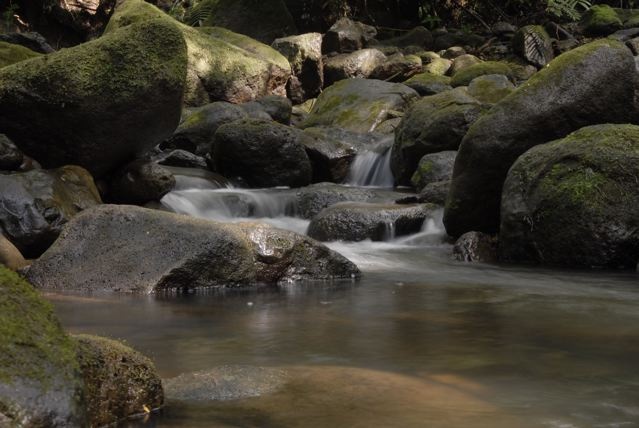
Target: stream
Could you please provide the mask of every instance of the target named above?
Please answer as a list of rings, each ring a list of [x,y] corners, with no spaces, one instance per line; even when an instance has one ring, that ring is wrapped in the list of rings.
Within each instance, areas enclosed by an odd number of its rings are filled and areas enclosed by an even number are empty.
[[[362,279],[241,289],[216,289],[180,295],[74,294],[48,294],[64,326],[70,331],[120,338],[152,359],[164,380],[199,371],[201,376],[174,380],[167,392],[167,406],[162,411],[123,425],[133,427],[316,427],[639,427],[639,291],[636,273],[556,270],[530,267],[459,263],[450,259],[451,248],[438,215],[426,222],[419,233],[382,242],[332,243],[327,244],[357,264],[362,271]],[[294,189],[240,189],[204,178],[178,175],[178,186],[162,200],[163,209],[218,221],[259,220],[304,234],[309,221],[298,217]],[[352,184],[387,186],[387,171],[351,173]],[[203,400],[197,382],[206,375],[213,380],[217,400]],[[383,158],[361,161],[362,168],[386,168]],[[191,398],[180,397],[176,389],[195,393]],[[375,183],[361,181],[362,176],[374,177]]]

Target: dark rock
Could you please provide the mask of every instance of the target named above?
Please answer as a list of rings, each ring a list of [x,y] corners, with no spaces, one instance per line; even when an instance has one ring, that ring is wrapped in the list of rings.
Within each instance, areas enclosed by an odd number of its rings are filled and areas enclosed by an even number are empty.
[[[606,124],[582,128],[563,139],[535,147],[523,154],[513,165],[504,184],[501,207],[500,257],[505,261],[534,262],[555,265],[588,267],[635,268],[639,257],[639,222],[637,218],[639,195],[636,179],[639,173],[639,126]]]
[[[55,316],[52,306],[45,302],[32,287],[15,273],[0,265],[0,403],[1,412],[0,421],[4,426],[37,427],[73,427],[86,426],[83,386],[77,361],[74,344],[65,334]]]
[[[434,182],[427,184],[421,191],[418,197],[418,201],[421,202],[433,203],[439,205],[444,205],[450,189],[451,181],[447,180],[443,181]]]
[[[506,35],[513,35],[517,31],[517,27],[512,24],[505,22],[501,21],[494,24],[492,28],[492,32],[495,36],[502,37]]]
[[[546,30],[541,26],[529,25],[519,29],[512,40],[514,52],[518,54],[527,61],[533,65],[539,68],[543,67],[549,63],[554,57],[552,41]]]
[[[298,187],[310,184],[312,176],[311,164],[301,141],[304,136],[303,132],[277,123],[250,119],[244,119],[220,127],[215,134],[212,155],[217,171],[227,177],[240,177],[253,187],[266,187],[283,186]]]
[[[273,95],[257,98],[256,103],[260,104],[266,113],[275,121],[287,125],[289,125],[291,121],[292,109],[292,104],[290,100],[285,97]]]
[[[483,110],[483,106],[466,92],[465,88],[458,88],[454,90],[423,98],[412,106],[405,114],[397,130],[391,158],[391,167],[397,183],[404,185],[410,185],[411,178],[420,160],[424,155],[449,150],[457,150],[462,139],[473,122],[478,119]]]
[[[136,204],[140,205],[152,201],[158,201],[175,187],[176,181],[172,173],[164,167],[153,161],[138,160],[129,164],[122,169],[115,173],[109,182],[109,199],[117,203]]]
[[[105,426],[117,423],[131,416],[143,414],[161,407],[164,401],[162,383],[151,360],[120,342],[110,339],[82,334],[73,336],[77,346],[78,359],[84,382],[90,426]]]
[[[341,18],[328,30],[324,36],[322,46],[322,53],[329,53],[333,52],[344,53],[353,52],[365,48],[375,37],[377,33],[375,28],[357,21],[353,21],[348,18]]]
[[[127,161],[136,154],[147,150],[169,136],[178,123],[186,73],[186,47],[179,31],[159,21],[136,24],[97,40],[5,68],[0,69],[0,131],[10,137],[18,147],[47,168],[71,164],[82,165],[98,177]],[[146,53],[142,56],[138,55],[141,50]]]
[[[285,283],[296,280],[322,280],[334,278],[350,278],[359,274],[357,267],[343,257],[313,240],[298,234],[257,223],[226,224],[132,206],[104,205],[84,212],[72,220],[52,247],[30,267],[27,275],[36,286],[44,289],[137,291],[144,292],[186,289],[202,287]],[[86,260],[100,260],[100,263],[86,263]]]
[[[53,1],[46,4],[48,18],[53,19],[65,27],[73,30],[80,35],[82,39],[87,40],[99,36],[103,31],[108,20],[114,9],[116,0],[76,0],[72,1]]]
[[[460,237],[456,242],[453,249],[453,258],[458,261],[465,262],[473,262],[494,263],[498,261],[498,257],[497,253],[498,247],[498,237],[485,234],[481,232],[467,232]]]
[[[24,157],[22,153],[8,137],[0,133],[0,170],[11,171],[18,170],[23,163]]]
[[[622,43],[612,40],[599,40],[564,54],[553,61],[512,94],[497,104],[471,127],[462,142],[456,162],[451,190],[444,219],[449,235],[458,236],[468,231],[497,232],[499,223],[499,210],[502,187],[508,170],[517,158],[532,147],[564,136],[573,131],[589,124],[604,123],[629,123],[637,120],[634,97],[636,74],[634,60],[630,52]]]
[[[374,70],[386,61],[386,56],[380,51],[376,49],[363,49],[351,53],[335,55],[324,59],[324,82],[327,87],[341,80],[355,78],[366,78],[370,77]]]
[[[421,190],[427,185],[431,183],[443,181],[451,181],[454,163],[457,153],[456,151],[443,151],[426,155],[422,157],[415,172],[410,180],[416,190]]]
[[[28,258],[37,257],[56,239],[64,224],[80,211],[101,203],[100,197],[92,179],[86,170],[75,166],[67,166],[54,170],[37,170],[0,176],[0,227],[8,239]]]
[[[260,104],[255,101],[252,101],[247,103],[241,104],[240,107],[247,113],[248,117],[252,119],[256,119],[268,121],[272,121],[273,119],[266,111],[263,105]]]
[[[163,152],[152,159],[154,161],[161,165],[186,168],[194,168],[207,169],[208,167],[206,159],[187,151],[178,149],[168,152]]]
[[[308,236],[321,241],[360,241],[368,239],[375,241],[385,240],[398,236],[419,232],[425,220],[431,217],[436,206],[428,204],[416,205],[379,204],[359,202],[345,202],[330,206],[323,210],[312,219],[308,229]]]
[[[322,35],[319,33],[310,33],[300,35],[277,39],[273,42],[272,47],[277,50],[288,59],[292,69],[293,75],[287,86],[287,95],[293,102],[298,104],[303,102],[308,99],[316,97],[321,91],[324,85],[324,69],[321,50],[322,40]]]
[[[348,187],[330,183],[320,183],[299,190],[297,194],[297,202],[299,214],[302,218],[310,219],[316,216],[321,211],[326,208],[341,202],[367,202],[376,198],[376,194],[373,190],[354,187]]]
[[[55,51],[47,42],[43,36],[36,32],[26,32],[24,33],[14,33],[0,34],[0,41],[20,45],[39,53],[47,54]]]

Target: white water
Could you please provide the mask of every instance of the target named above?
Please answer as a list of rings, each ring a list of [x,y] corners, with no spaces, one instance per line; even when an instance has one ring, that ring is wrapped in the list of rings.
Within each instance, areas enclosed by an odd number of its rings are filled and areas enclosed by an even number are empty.
[[[391,148],[381,152],[373,151],[363,151],[356,156],[351,166],[348,176],[346,180],[346,184],[354,186],[374,187],[387,188],[392,188],[394,184],[394,178],[390,168]]]

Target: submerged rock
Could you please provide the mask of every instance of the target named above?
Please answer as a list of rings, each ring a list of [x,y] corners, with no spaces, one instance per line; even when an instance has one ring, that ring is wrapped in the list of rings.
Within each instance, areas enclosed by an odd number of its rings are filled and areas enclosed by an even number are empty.
[[[101,199],[92,178],[85,169],[74,166],[68,166],[54,170],[37,170],[0,176],[0,228],[11,242],[27,257],[38,257],[56,239],[65,223],[78,213],[83,210],[101,203]]]
[[[52,247],[31,266],[27,274],[30,280],[38,287],[46,289],[75,290],[100,290],[148,292],[218,286],[231,286],[284,283],[297,280],[325,280],[335,278],[349,278],[359,273],[357,267],[343,257],[311,239],[291,232],[253,223],[227,224],[197,219],[185,216],[131,206],[104,205],[83,212],[72,220]],[[85,260],[101,260],[96,264],[87,264]]]
[[[253,187],[269,187],[282,186],[299,187],[310,184],[312,175],[311,164],[302,142],[304,135],[302,131],[275,122],[252,119],[244,119],[220,127],[215,134],[212,155],[218,172],[227,177],[231,178],[240,177]]]
[[[431,217],[437,207],[431,204],[413,205],[379,204],[369,203],[346,202],[333,205],[323,210],[312,219],[308,229],[308,236],[321,241],[360,241],[368,239],[375,241],[387,240],[395,237],[419,232],[425,220]]]
[[[4,422],[3,426],[40,427],[57,427],[86,426],[83,385],[73,343],[63,331],[50,304],[46,303],[31,286],[17,275],[0,264],[0,415],[0,422]]]
[[[504,184],[501,207],[500,255],[503,260],[570,266],[623,268],[635,268],[639,255],[639,237],[637,211],[639,207],[639,192],[636,179],[639,175],[639,125],[598,125],[580,129],[563,139],[535,147],[524,154],[513,165]]]
[[[638,120],[634,99],[636,74],[633,56],[622,43],[611,40],[599,40],[561,55],[521,86],[512,94],[500,102],[473,124],[463,139],[456,162],[451,190],[447,204],[444,220],[448,233],[455,237],[469,231],[497,232],[499,224],[499,210],[502,187],[508,170],[517,158],[533,146],[562,137],[575,130],[587,125],[599,123],[628,123]]]
[[[76,164],[86,168],[94,175],[100,176],[157,144],[171,134],[179,119],[186,72],[186,45],[177,29],[158,20],[136,24],[91,42],[0,69],[0,130],[12,139],[19,148],[47,168]]]
[[[403,84],[385,82],[377,80],[357,79],[349,79],[337,83],[326,89],[317,99],[309,115],[299,127],[306,128],[316,126],[327,126],[334,125],[352,131],[361,133],[372,132],[395,111],[404,111],[418,96],[417,92]]]
[[[151,360],[120,342],[106,338],[81,334],[72,336],[76,343],[79,363],[85,385],[87,412],[89,417],[90,425],[96,427],[114,424],[131,416],[147,413],[162,406],[164,401],[162,383]]]

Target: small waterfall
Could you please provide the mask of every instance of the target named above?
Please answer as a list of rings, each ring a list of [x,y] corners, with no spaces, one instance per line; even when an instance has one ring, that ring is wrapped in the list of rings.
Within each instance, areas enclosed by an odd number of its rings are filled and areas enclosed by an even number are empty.
[[[394,184],[394,178],[390,169],[391,150],[393,149],[389,148],[382,152],[372,151],[367,150],[360,152],[355,158],[350,168],[349,174],[346,180],[346,184],[357,186],[365,186],[387,188],[392,188]]]
[[[383,241],[391,241],[395,239],[396,237],[396,230],[394,221],[390,220],[385,222],[384,227]]]

